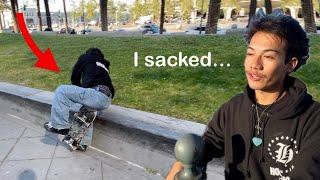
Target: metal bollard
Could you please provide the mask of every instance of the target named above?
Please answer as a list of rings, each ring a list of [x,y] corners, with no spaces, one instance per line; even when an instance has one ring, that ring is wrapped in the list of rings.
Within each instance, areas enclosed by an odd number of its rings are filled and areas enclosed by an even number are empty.
[[[197,135],[193,134],[186,134],[180,139],[176,143],[174,151],[175,151],[175,156],[178,161],[182,163],[183,167],[183,170],[182,170],[176,174],[174,179],[177,180],[201,180],[205,179],[205,177],[201,171],[201,170],[198,166],[197,168],[197,163],[201,157],[203,148],[204,147],[204,143],[201,137]]]

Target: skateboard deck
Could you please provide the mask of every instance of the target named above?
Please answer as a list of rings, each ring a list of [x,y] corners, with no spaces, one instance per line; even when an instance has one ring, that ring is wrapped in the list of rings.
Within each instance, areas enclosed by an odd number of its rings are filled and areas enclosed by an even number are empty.
[[[64,137],[62,141],[67,144],[70,148],[71,151],[73,151],[77,149],[81,149],[82,147],[80,144],[82,140],[85,136],[90,126],[92,126],[97,114],[97,111],[93,110],[87,110],[91,112],[86,114],[84,113],[78,112],[74,113],[73,118],[72,124],[70,128],[69,133]]]

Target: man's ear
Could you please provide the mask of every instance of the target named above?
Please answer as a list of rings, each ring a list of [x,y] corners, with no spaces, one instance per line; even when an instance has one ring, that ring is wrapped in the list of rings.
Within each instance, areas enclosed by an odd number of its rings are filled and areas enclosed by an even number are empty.
[[[294,71],[294,70],[296,67],[298,63],[298,59],[295,57],[291,58],[287,63],[286,66],[286,70],[287,72],[285,73],[289,74]]]

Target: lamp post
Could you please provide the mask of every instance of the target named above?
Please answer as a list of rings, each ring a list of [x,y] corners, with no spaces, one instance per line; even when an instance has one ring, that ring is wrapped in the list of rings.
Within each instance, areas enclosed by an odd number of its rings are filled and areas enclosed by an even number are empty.
[[[202,26],[203,16],[203,12],[204,0],[202,0],[202,4],[201,7],[202,5],[201,9],[201,13],[200,26],[199,34],[202,34]]]
[[[85,34],[85,8],[84,10],[85,6],[84,8],[85,5],[84,0],[82,0],[82,14],[83,20],[82,18],[83,22],[83,34]]]

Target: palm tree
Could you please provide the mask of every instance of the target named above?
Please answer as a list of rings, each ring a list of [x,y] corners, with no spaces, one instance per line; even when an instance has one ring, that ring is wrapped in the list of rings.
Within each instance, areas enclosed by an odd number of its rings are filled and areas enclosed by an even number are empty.
[[[69,33],[69,29],[68,24],[67,14],[65,0],[63,0],[64,12],[65,16],[65,20],[66,32]]]
[[[101,22],[101,30],[104,31],[108,31],[108,11],[107,9],[108,5],[108,1],[106,0],[100,0],[100,6]]]
[[[44,0],[45,9],[46,13],[47,27],[52,30],[52,26],[51,15],[49,7],[49,2],[48,1],[50,0]]]
[[[305,24],[305,28],[306,32],[312,33],[316,33],[316,27],[315,23],[314,12],[312,0],[301,0],[302,14],[302,15],[304,19]]]
[[[39,30],[42,31],[42,21],[40,9],[40,4],[39,0],[36,0],[37,6],[37,14],[39,21]]]
[[[17,0],[10,0],[11,5],[11,9],[13,20],[13,29],[15,33],[18,33],[19,31],[17,24],[17,19],[16,15],[18,4],[17,5]]]
[[[2,12],[5,8],[5,1],[4,0],[0,0],[0,30],[3,30],[2,16]]]
[[[5,26],[4,15],[3,11],[1,9],[0,13],[1,14],[0,17],[1,19],[2,17],[1,21],[2,19],[3,26]]]
[[[3,30],[2,20],[2,16],[0,12],[0,30]]]
[[[165,8],[165,0],[161,0],[161,4],[160,15],[160,34],[164,33],[163,32],[163,27],[165,14],[164,10]]]
[[[249,20],[248,22],[249,24],[251,19],[255,14],[257,6],[257,0],[252,0],[250,1],[249,16]]]
[[[1,31],[4,27],[4,25],[5,21],[4,23],[4,17],[3,10],[8,9],[9,9],[8,5],[7,4],[7,0],[0,0],[0,27]]]
[[[272,12],[272,5],[271,0],[265,0],[265,2],[266,14],[271,14]]]
[[[205,34],[216,34],[217,30],[217,26],[218,20],[220,16],[220,12],[221,0],[210,0],[209,5],[208,15],[206,28]]]

